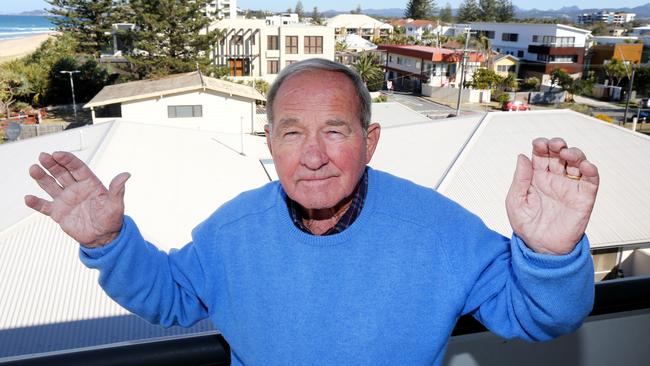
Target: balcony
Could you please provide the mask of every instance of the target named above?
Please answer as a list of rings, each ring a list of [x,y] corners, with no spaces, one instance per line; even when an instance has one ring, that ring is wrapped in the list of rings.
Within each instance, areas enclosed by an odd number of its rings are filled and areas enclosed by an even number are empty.
[[[594,309],[583,326],[576,332],[545,343],[531,343],[513,340],[504,340],[490,333],[472,317],[466,316],[459,320],[453,332],[446,358],[443,364],[447,366],[502,365],[521,365],[538,366],[552,364],[562,366],[601,366],[624,363],[630,365],[648,364],[650,357],[650,348],[645,345],[650,327],[650,277],[645,276],[604,281],[596,284]],[[221,335],[212,333],[134,344],[124,344],[28,357],[0,362],[4,366],[63,365],[71,366],[94,365],[110,366],[125,365],[145,366],[152,365],[212,365],[230,365],[230,348]]]
[[[572,45],[565,44],[558,46],[547,44],[532,44],[528,46],[528,52],[530,53],[552,55],[567,55],[584,54],[584,47],[575,47]]]

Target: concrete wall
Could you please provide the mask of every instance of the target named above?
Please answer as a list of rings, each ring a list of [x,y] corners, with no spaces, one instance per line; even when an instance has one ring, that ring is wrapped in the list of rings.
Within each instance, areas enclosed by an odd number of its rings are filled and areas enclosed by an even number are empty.
[[[442,102],[453,103],[457,102],[459,88],[443,87],[437,87],[425,84],[422,84],[422,95],[429,96]],[[461,95],[461,103],[489,103],[491,94],[490,90],[489,90],[463,89]]]
[[[255,110],[255,102],[234,96],[219,94],[208,90],[167,96],[159,98],[137,101],[122,104],[122,120],[155,124],[172,127],[182,127],[226,133],[239,134],[242,128],[245,133],[251,133]],[[168,118],[168,107],[176,105],[202,105],[202,117],[188,118]],[[96,119],[95,123],[113,120],[120,118],[107,118],[105,119]]]

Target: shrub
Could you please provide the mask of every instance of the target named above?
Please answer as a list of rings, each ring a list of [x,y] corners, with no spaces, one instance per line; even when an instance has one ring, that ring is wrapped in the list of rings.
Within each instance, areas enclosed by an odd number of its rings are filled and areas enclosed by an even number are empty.
[[[596,118],[609,123],[613,123],[615,119],[610,116],[603,114],[598,114],[594,116]]]
[[[389,99],[388,98],[386,95],[380,94],[378,97],[374,98],[373,98],[372,102],[376,103],[380,103],[385,102]]]

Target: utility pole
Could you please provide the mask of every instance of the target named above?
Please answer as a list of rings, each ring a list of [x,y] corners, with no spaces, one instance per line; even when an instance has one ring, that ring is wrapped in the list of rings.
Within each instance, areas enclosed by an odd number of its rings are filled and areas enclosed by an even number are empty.
[[[75,70],[70,71],[64,70],[59,72],[62,74],[68,74],[70,79],[71,88],[73,104],[74,118],[75,124],[77,121],[77,113],[75,97],[74,89],[73,74],[78,73],[81,71]]]
[[[461,68],[460,83],[458,84],[459,90],[457,99],[456,116],[460,116],[461,103],[461,99],[463,87],[465,79],[465,74],[466,66],[468,55],[469,40],[472,32],[470,27],[465,28],[466,35],[465,46],[463,51],[463,55],[461,63]],[[456,79],[458,80],[458,72],[455,74],[457,75]]]

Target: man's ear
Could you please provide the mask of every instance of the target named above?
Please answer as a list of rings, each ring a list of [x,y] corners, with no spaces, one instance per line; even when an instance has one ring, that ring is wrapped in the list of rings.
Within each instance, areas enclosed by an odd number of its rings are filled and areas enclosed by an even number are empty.
[[[265,135],[269,151],[271,154],[272,155],[271,133],[272,126],[271,128],[270,124],[265,124],[264,127]]]
[[[369,163],[374,153],[378,143],[380,136],[380,132],[381,128],[379,123],[371,123],[368,127],[366,143],[366,164]]]

